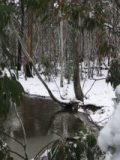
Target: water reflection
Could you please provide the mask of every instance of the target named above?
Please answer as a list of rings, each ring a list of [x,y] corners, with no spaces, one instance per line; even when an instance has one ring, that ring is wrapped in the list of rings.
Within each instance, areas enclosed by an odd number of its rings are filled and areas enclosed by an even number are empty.
[[[51,131],[52,133],[52,131],[59,135],[64,137],[73,136],[78,132],[81,126],[81,122],[82,123],[79,118],[76,118],[74,113],[73,112],[63,111],[64,110],[56,112],[52,117],[51,115],[51,120],[49,129],[49,133]]]
[[[81,124],[79,119],[75,118],[74,114],[72,113],[65,112],[61,111],[61,109],[57,104],[52,101],[48,99],[46,100],[39,97],[24,97],[23,100],[21,107],[17,108],[20,115],[24,125],[27,137],[27,150],[29,157],[30,158],[34,157],[37,152],[44,146],[54,139],[58,138],[57,134],[58,135],[63,136],[71,136],[75,134],[79,129]],[[6,126],[6,127],[11,135],[12,136],[13,136],[21,141],[23,141],[23,134],[20,123],[16,117],[15,112],[11,109],[11,113],[7,121]],[[12,149],[22,154],[23,154],[23,151],[21,147],[14,141],[10,139],[7,140]],[[20,158],[16,157],[14,159],[21,160]]]

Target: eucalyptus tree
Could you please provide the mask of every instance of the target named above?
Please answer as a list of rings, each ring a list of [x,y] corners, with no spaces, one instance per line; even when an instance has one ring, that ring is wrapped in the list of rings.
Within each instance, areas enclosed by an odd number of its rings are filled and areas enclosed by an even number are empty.
[[[13,7],[12,3],[8,3],[8,1],[7,0],[5,1],[0,1],[0,43],[1,51],[0,55],[1,57],[0,66],[2,63],[2,66],[8,66],[8,65],[10,61],[8,60],[12,60],[12,54],[10,54],[8,44],[9,46],[9,28],[8,26],[10,22],[10,19],[11,15],[14,11],[14,5]]]
[[[80,82],[80,79],[79,72],[80,74],[79,65],[80,59],[79,61],[80,54],[78,46],[79,45],[77,44],[82,42],[78,42],[80,34],[79,36],[79,29],[78,29],[81,22],[79,21],[81,21],[79,12],[79,8],[78,7],[79,3],[73,6],[71,18],[72,22],[72,29],[73,45],[73,65],[74,63],[73,68],[74,68],[73,71],[74,71],[73,73],[73,77],[74,89],[76,98],[83,101],[83,95]]]
[[[59,6],[60,4],[60,20],[61,18],[60,23],[60,53],[61,51],[60,55],[62,55],[60,57],[61,61],[60,59],[61,63],[60,61],[61,65],[61,73],[60,86],[63,87],[63,83],[64,71],[64,44],[63,31],[63,26],[64,20],[63,22],[62,14],[65,14],[63,13],[62,12],[62,7],[61,9],[63,1],[64,0],[60,0],[61,5],[60,3]]]
[[[20,16],[20,28],[19,30],[20,34],[22,40],[24,36],[24,25],[25,13],[25,9],[24,0],[19,0],[19,14],[18,12],[19,15],[17,16]],[[20,44],[18,40],[18,49],[17,64],[17,69],[20,70],[21,70],[22,60],[22,49]]]
[[[73,40],[73,45],[74,45],[73,49],[74,69],[74,87],[75,93],[77,98],[81,99],[82,92],[81,91],[79,74],[80,70],[79,66],[80,62],[80,58],[81,56],[84,62],[87,58],[88,73],[88,75],[90,71],[90,76],[87,78],[91,78],[93,75],[93,71],[91,72],[91,66],[91,61],[98,58],[99,65],[101,68],[101,64],[102,58],[106,56],[106,52],[109,52],[110,48],[107,43],[106,36],[106,31],[104,25],[106,21],[106,13],[104,10],[104,6],[102,2],[103,1],[95,1],[97,0],[89,1],[76,1],[72,0],[70,4],[71,9],[71,16],[69,19],[72,26]],[[83,33],[86,35],[85,40],[84,39],[80,39],[81,34],[83,34]],[[84,51],[83,53],[82,47],[83,47],[84,47]],[[85,46],[82,46],[82,43],[84,45]],[[83,43],[81,42],[83,41],[85,42]],[[96,35],[98,34],[99,36]]]
[[[25,1],[26,6],[27,20],[27,37],[26,41],[27,45],[27,50],[30,56],[32,57],[33,55],[32,42],[33,44],[32,40],[33,42],[33,19],[35,18],[36,14],[37,16],[42,14],[43,13],[44,13],[48,6],[49,0],[29,0]],[[26,76],[28,77],[32,77],[32,64],[29,62],[27,62],[26,65]]]

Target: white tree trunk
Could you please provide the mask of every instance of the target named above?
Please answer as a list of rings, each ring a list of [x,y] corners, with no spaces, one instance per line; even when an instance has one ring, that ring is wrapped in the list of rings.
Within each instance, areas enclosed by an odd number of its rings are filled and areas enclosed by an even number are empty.
[[[61,73],[60,86],[63,87],[64,71],[64,45],[63,32],[63,23],[62,14],[60,10],[60,19],[61,17],[60,24],[60,61],[61,69]]]

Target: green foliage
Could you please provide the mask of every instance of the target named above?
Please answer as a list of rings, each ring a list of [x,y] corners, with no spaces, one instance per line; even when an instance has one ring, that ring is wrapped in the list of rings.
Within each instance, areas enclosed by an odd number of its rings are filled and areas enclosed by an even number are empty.
[[[22,94],[24,91],[24,90],[20,83],[14,78],[16,76],[14,76],[11,78],[7,77],[7,75],[4,75],[6,76],[0,78],[0,114],[2,115],[6,115],[9,110],[10,103],[12,102],[18,105],[20,104],[20,99],[21,101]]]
[[[65,19],[67,19],[70,25],[74,28],[78,30],[87,29],[89,31],[91,31],[96,28],[103,28],[106,18],[102,4],[98,1],[95,2],[95,4],[91,4],[93,3],[89,1],[88,1],[81,3],[77,2],[73,3],[66,3],[64,2],[62,6],[58,8],[58,10],[61,9],[63,14],[62,18]],[[78,23],[78,18],[80,21],[80,23]]]
[[[106,20],[106,16],[104,12],[103,6],[101,2],[99,2],[95,4],[94,9],[94,14],[97,24],[98,27],[103,28],[104,26],[104,24]]]
[[[48,159],[51,160],[62,160],[60,159],[67,160],[99,160],[104,157],[104,156],[97,145],[97,143],[96,139],[93,134],[86,130],[87,131],[83,130],[85,131],[81,131],[78,136],[80,138],[74,138],[70,137],[63,139],[55,140],[52,145],[48,151]],[[34,159],[37,160],[39,159],[38,156]],[[48,149],[48,146],[47,147]]]
[[[108,53],[109,55],[109,53],[113,46],[108,44],[108,43],[109,42],[105,41],[99,46],[98,50],[98,54],[102,56],[106,56]]]
[[[0,1],[0,34],[4,31],[6,26],[8,23],[10,19],[10,17],[14,10],[14,8],[11,4],[7,3],[4,2],[6,1]]]
[[[0,138],[0,160],[12,160],[14,159],[10,156],[9,149],[9,148],[6,143],[4,143]]]
[[[14,56],[12,51],[14,50],[10,50],[11,45],[10,42],[11,44],[10,39],[10,35],[4,32],[2,32],[0,39],[1,37],[1,56],[2,58],[0,60],[0,67],[2,68],[7,67],[5,68],[9,68],[9,66],[15,69],[15,63],[16,57]],[[15,48],[15,43],[14,46]]]
[[[49,0],[26,0],[25,3],[27,6],[27,8],[31,8],[32,10],[37,12],[37,14],[41,14],[42,13],[47,9],[49,2]]]
[[[83,159],[90,160],[99,160],[99,159],[102,155],[102,154],[97,145],[97,143],[95,138],[92,134],[86,135],[88,134],[81,134],[79,138],[79,139],[72,138],[68,138],[64,140],[62,140],[56,141],[51,150],[49,155],[50,159],[57,160],[65,159],[68,160],[85,160]],[[50,156],[51,154],[51,158]]]
[[[9,68],[8,66],[11,64],[12,67],[14,65],[14,61],[15,57],[10,53],[8,47],[9,49],[9,35],[7,32],[7,25],[9,24],[11,17],[12,13],[15,12],[15,4],[11,4],[13,3],[6,1],[8,0],[4,0],[0,1],[0,32],[1,50],[2,50],[1,55],[0,66],[3,70],[5,66],[6,67]],[[18,83],[15,79],[14,80],[12,75],[11,78],[10,78],[5,75],[4,77],[3,74],[0,78],[0,116],[3,116],[7,114],[9,110],[10,103],[12,102],[17,104],[18,105],[19,105],[21,96],[23,91],[23,89],[19,82]]]
[[[87,13],[87,17],[86,14],[84,18],[84,22],[83,26],[89,31],[94,29],[98,27],[99,28],[103,28],[104,26],[106,16],[105,15],[103,11],[103,7],[101,3],[97,2],[97,4],[96,2],[94,6],[93,4],[93,8],[91,8],[88,10],[86,10]]]
[[[92,30],[97,26],[97,22],[96,19],[88,17],[84,19],[84,25],[86,29],[90,31],[91,30]]]
[[[113,59],[111,63],[109,71],[109,75],[107,79],[107,82],[110,82],[113,87],[116,88],[116,86],[120,84],[120,58],[115,58],[117,59]]]

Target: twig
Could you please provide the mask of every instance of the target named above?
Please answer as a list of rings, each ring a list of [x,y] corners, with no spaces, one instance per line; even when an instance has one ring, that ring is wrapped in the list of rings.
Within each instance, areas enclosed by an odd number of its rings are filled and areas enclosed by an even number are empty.
[[[85,98],[88,93],[92,88],[96,81],[95,79],[93,83],[87,92],[85,94]]]
[[[27,159],[18,153],[10,149],[8,149],[8,151],[14,154],[15,154],[21,158],[25,160]]]
[[[54,77],[53,75],[53,79],[57,88],[58,88],[58,91],[60,95],[61,99],[65,100],[65,98],[61,95],[60,90],[58,86]]]
[[[5,132],[4,131],[0,131],[2,134],[12,139],[22,146],[23,147],[25,146],[19,141],[15,138],[11,136]]]
[[[24,143],[23,147],[24,149],[26,160],[28,160],[27,152],[26,151],[27,141],[25,129],[22,121],[17,111],[16,104],[13,104],[15,111],[17,117],[21,125],[23,133]]]
[[[99,81],[100,80],[105,80],[107,78],[101,78],[97,79],[93,78],[89,80],[91,80]]]
[[[92,119],[90,115],[88,117],[91,123],[92,122],[99,131],[100,129],[100,128]]]
[[[52,130],[53,134],[55,134],[62,139],[63,138],[62,135],[61,135],[58,133],[54,131],[53,132]]]
[[[82,89],[82,91],[85,85],[86,79],[87,81],[87,74],[86,76],[83,83]]]
[[[45,146],[38,152],[34,158],[35,160],[39,154],[40,156],[42,152],[52,144],[56,141],[60,140],[58,139],[56,140],[54,140],[49,143]]]
[[[98,124],[110,118],[111,118],[112,114],[111,116],[107,117],[100,121],[96,122]]]
[[[107,78],[102,78],[96,79],[93,78],[89,80],[94,80],[93,84],[91,86],[85,94],[85,96],[84,94],[85,98],[88,93],[92,88],[96,81],[103,80]]]
[[[23,123],[17,111],[16,105],[14,104],[13,104],[15,111],[17,117],[21,125],[23,131],[24,139],[24,144],[25,146],[27,142],[26,137],[25,129],[24,128]]]

